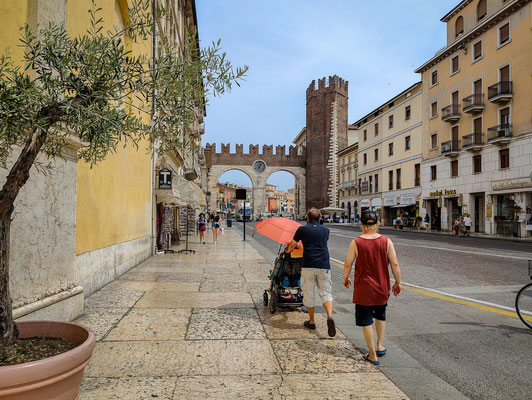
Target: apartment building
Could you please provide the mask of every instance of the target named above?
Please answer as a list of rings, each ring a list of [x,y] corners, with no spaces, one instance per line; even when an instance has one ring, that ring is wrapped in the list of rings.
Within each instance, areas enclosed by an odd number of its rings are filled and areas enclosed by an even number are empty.
[[[375,210],[380,217],[382,225],[391,225],[398,214],[402,214],[413,220],[419,213],[419,203],[421,192],[422,107],[422,84],[418,82],[391,99],[353,124],[358,128],[358,148],[357,152],[358,164],[358,192],[356,201],[358,214],[367,209]]]
[[[532,44],[532,1],[516,0],[463,0],[440,20],[447,24],[447,45],[416,70],[421,76],[423,88],[423,118],[422,205],[422,214],[440,215],[442,229],[450,229],[454,218],[467,214],[473,219],[473,232],[484,232],[491,235],[526,236],[531,234],[530,218],[532,203]]]
[[[345,210],[344,216],[350,221],[358,216],[358,204],[357,200],[358,190],[357,178],[358,158],[357,154],[358,148],[358,131],[354,125],[348,125],[348,142],[347,146],[336,153],[338,168],[337,183],[338,181],[338,203],[337,205]]]

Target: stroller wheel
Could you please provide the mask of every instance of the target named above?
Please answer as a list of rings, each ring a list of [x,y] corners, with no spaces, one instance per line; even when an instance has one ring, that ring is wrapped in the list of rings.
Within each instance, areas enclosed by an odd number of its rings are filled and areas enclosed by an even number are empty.
[[[271,294],[270,302],[269,304],[271,313],[273,314],[276,312],[277,308],[277,293],[276,291],[272,291]]]
[[[265,307],[268,306],[268,294],[266,290],[263,295],[263,302]]]

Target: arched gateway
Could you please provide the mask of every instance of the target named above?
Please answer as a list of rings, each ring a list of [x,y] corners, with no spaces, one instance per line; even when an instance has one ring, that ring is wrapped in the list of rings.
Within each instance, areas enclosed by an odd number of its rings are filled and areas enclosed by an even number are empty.
[[[208,185],[207,200],[210,211],[216,208],[216,196],[218,179],[224,173],[231,170],[240,170],[250,177],[253,187],[253,211],[255,216],[262,212],[267,212],[266,184],[270,175],[281,170],[291,173],[295,179],[296,214],[302,215],[306,214],[306,197],[305,154],[297,154],[296,146],[290,146],[288,155],[285,146],[277,146],[274,154],[272,145],[264,145],[259,155],[259,145],[249,145],[249,154],[244,154],[242,144],[236,144],[236,152],[231,153],[229,144],[221,144],[221,152],[217,152],[215,143],[211,144],[207,143],[204,149],[206,159],[209,167],[207,179]]]

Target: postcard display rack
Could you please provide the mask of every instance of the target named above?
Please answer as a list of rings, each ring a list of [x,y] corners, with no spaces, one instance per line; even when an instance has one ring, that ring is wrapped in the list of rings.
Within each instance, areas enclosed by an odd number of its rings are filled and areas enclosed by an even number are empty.
[[[182,206],[179,209],[179,234],[180,238],[186,237],[187,231],[187,223],[188,225],[188,235],[196,235],[197,228],[196,225],[195,211],[192,207]]]

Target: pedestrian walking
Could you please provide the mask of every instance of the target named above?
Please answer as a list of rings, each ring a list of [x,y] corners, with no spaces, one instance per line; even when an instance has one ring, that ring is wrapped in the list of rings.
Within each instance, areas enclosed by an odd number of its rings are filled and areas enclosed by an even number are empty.
[[[207,221],[206,220],[205,215],[204,213],[200,213],[198,220],[198,227],[200,238],[200,243],[205,244],[205,234]]]
[[[217,211],[213,211],[211,218],[213,231],[213,238],[214,244],[217,244],[217,239],[219,235],[220,227],[220,217],[217,213]]]
[[[441,218],[439,214],[437,213],[436,212],[435,219],[435,223],[436,229],[439,233],[441,230]]]
[[[465,214],[464,221],[463,219],[465,228],[464,236],[470,236],[472,221],[469,215],[470,214]]]
[[[394,246],[391,240],[387,237],[378,233],[378,220],[375,212],[367,211],[362,214],[361,223],[363,234],[351,242],[344,266],[344,287],[349,288],[352,284],[350,277],[353,262],[355,262],[353,303],[355,303],[355,315],[356,325],[362,327],[364,336],[370,353],[364,357],[369,362],[375,365],[379,365],[378,357],[386,354],[387,350],[384,344],[384,338],[387,303],[390,295],[390,280],[388,264],[390,265],[395,282],[392,288],[395,297],[401,293],[401,274]],[[375,347],[373,320],[374,318],[377,335],[377,342]]]
[[[333,338],[336,334],[335,323],[333,317],[333,308],[332,285],[330,265],[330,258],[327,244],[329,237],[329,229],[319,223],[321,216],[320,211],[312,207],[307,214],[307,224],[299,227],[294,235],[293,239],[289,244],[285,251],[289,253],[293,250],[298,242],[301,241],[304,249],[303,258],[303,265],[301,273],[301,286],[303,294],[303,300],[304,304],[307,308],[309,319],[304,322],[304,326],[308,329],[312,330],[316,329],[314,316],[315,304],[315,289],[317,288],[320,297],[327,314],[328,335]]]
[[[455,236],[459,236],[460,230],[460,226],[461,222],[460,221],[460,217],[456,217],[456,218],[453,224],[453,231],[455,235]]]

